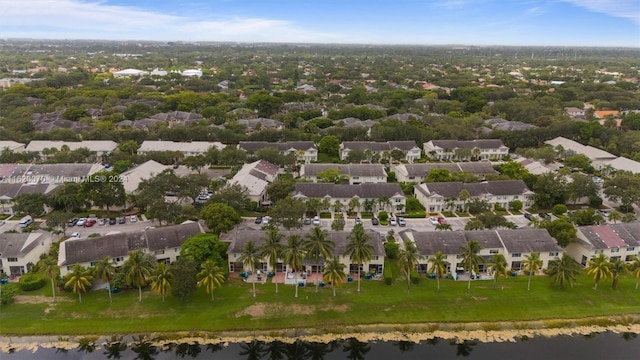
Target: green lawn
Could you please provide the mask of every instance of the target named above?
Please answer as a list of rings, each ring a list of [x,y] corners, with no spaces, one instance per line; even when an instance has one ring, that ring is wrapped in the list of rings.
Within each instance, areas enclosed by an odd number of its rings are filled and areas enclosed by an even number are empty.
[[[107,295],[103,290],[85,294],[81,304],[77,302],[77,296],[70,293],[59,294],[60,299],[57,304],[50,307],[45,303],[18,303],[0,307],[0,333],[22,335],[45,334],[92,334],[191,331],[260,330],[292,328],[314,328],[326,331],[338,331],[346,325],[363,324],[392,324],[438,322],[515,321],[562,318],[575,318],[640,313],[640,291],[634,291],[635,280],[622,278],[617,292],[610,289],[610,282],[600,284],[599,291],[593,291],[591,278],[580,277],[574,287],[561,289],[550,286],[548,277],[542,276],[533,277],[531,292],[526,291],[527,276],[499,279],[497,291],[491,281],[474,281],[470,297],[465,294],[466,282],[441,279],[441,292],[436,294],[436,281],[424,279],[407,293],[404,279],[397,279],[393,285],[385,285],[383,281],[363,280],[361,294],[356,293],[356,282],[348,283],[338,289],[336,298],[332,297],[330,288],[321,288],[317,295],[312,286],[300,288],[300,296],[294,299],[294,287],[280,285],[280,295],[274,295],[274,284],[257,284],[258,295],[255,299],[251,295],[251,285],[238,280],[231,280],[215,292],[215,302],[201,289],[196,292],[191,302],[183,303],[169,295],[163,304],[160,297],[147,291],[143,295],[143,303],[137,303],[137,291],[131,290],[114,295],[113,304],[109,304]],[[33,295],[50,296],[48,286]]]

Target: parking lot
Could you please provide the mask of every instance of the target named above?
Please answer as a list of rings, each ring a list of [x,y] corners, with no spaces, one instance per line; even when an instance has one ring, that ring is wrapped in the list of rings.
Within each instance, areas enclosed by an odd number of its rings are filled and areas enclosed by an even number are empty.
[[[79,226],[67,226],[66,232],[66,236],[70,236],[75,232],[79,233],[80,238],[85,238],[91,234],[97,233],[101,235],[106,235],[111,233],[124,232],[134,232],[143,230],[148,227],[153,225],[151,221],[137,217],[137,221],[131,222],[131,217],[126,217],[125,223],[121,224],[117,223],[113,225],[109,225],[108,218],[104,225],[99,225],[97,221],[93,226],[89,227]],[[7,220],[4,225],[0,226],[0,232],[4,232],[12,230],[20,231],[19,223],[20,219],[13,220]],[[36,219],[35,223],[43,227],[47,224]]]

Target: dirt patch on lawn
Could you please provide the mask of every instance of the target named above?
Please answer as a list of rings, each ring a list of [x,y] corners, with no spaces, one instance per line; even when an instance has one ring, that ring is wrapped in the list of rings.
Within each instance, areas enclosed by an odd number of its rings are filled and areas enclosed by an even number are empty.
[[[316,307],[312,305],[302,306],[304,305],[278,304],[269,304],[269,306],[264,303],[257,303],[252,305],[251,305],[236,314],[236,317],[249,316],[253,318],[270,318],[291,315],[308,315],[312,314],[316,311]]]
[[[484,301],[488,299],[487,297],[480,297],[472,296],[472,299],[478,301]]]
[[[13,301],[17,304],[48,304],[44,311],[45,314],[48,314],[55,306],[57,302],[72,302],[73,300],[67,298],[61,297],[57,297],[54,303],[53,297],[48,297],[41,295],[16,295]]]

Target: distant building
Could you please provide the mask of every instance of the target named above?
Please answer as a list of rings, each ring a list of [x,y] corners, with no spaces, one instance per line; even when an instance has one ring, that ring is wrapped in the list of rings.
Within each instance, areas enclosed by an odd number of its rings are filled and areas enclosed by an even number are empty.
[[[180,152],[186,156],[203,155],[212,147],[222,150],[226,145],[219,142],[210,142],[200,141],[184,142],[162,141],[145,140],[138,149],[138,154],[145,154],[150,152],[163,151],[169,151]]]
[[[421,150],[414,141],[395,141],[379,142],[357,141],[345,141],[340,146],[339,155],[341,160],[346,161],[349,157],[350,151],[368,151],[372,156],[389,157],[393,150],[400,150],[404,155],[403,161],[413,162],[421,157]]]
[[[483,177],[490,174],[496,174],[498,173],[489,162],[480,161],[482,162],[466,162],[444,163],[426,163],[404,164],[397,165],[393,167],[398,182],[411,182],[422,183],[428,176],[430,171],[436,169],[446,169],[451,173],[466,172],[478,176]]]
[[[247,189],[249,198],[253,201],[261,205],[269,205],[272,203],[268,200],[268,196],[266,190],[268,185],[274,182],[279,172],[279,167],[264,160],[259,160],[252,163],[244,165],[228,183],[231,184],[237,184]]]
[[[570,243],[566,248],[566,252],[576,261],[584,266],[586,266],[591,258],[595,255],[602,253],[608,257],[610,261],[621,260],[628,263],[632,261],[634,256],[640,256],[640,223],[636,222],[631,223],[611,224],[592,226],[584,226],[578,227],[578,231],[576,241]]]
[[[119,78],[134,77],[146,75],[149,73],[147,72],[142,70],[134,69],[129,68],[129,69],[120,70],[120,71],[113,72],[113,76]]]
[[[387,174],[382,164],[306,164],[301,166],[300,173],[300,177],[306,180],[314,182],[318,182],[319,173],[328,169],[336,169],[340,171],[340,174],[344,176],[347,183],[356,185],[362,183],[387,183]]]
[[[54,149],[58,151],[65,147],[72,151],[85,148],[94,153],[99,157],[110,154],[118,148],[118,143],[108,140],[93,140],[74,142],[47,140],[33,140],[26,146],[26,151],[39,153],[41,157],[46,158],[45,149]]]
[[[432,140],[424,144],[424,150],[426,155],[433,159],[441,160],[500,160],[509,154],[509,148],[504,145],[501,139],[481,139],[479,140]]]
[[[294,190],[293,197],[305,200],[312,198],[318,199],[322,201],[327,200],[331,205],[331,209],[335,210],[335,205],[337,201],[346,209],[349,202],[353,199],[358,199],[362,210],[366,200],[374,201],[378,209],[393,212],[399,211],[402,212],[406,206],[406,197],[399,184],[395,183],[363,183],[356,185],[350,185],[326,183],[297,183]],[[385,199],[389,202],[385,204],[379,203],[381,199]]]
[[[26,151],[25,150],[25,144],[20,143],[12,141],[0,141],[0,152],[6,149],[14,153],[18,153]]]
[[[29,233],[0,233],[0,271],[12,276],[19,276],[24,274],[31,270],[34,265],[38,262],[41,255],[48,252],[52,243],[51,233],[46,232],[33,232]]]
[[[429,212],[441,212],[447,210],[462,210],[464,206],[464,201],[460,200],[459,196],[462,190],[467,190],[471,199],[485,200],[492,207],[497,205],[508,210],[512,201],[518,200],[522,202],[524,206],[531,206],[531,198],[534,194],[526,185],[522,180],[502,180],[500,181],[486,181],[478,183],[447,182],[435,183],[424,183],[414,186],[414,195]]]
[[[561,147],[567,155],[567,152],[574,154],[584,154],[590,159],[593,167],[599,170],[608,163],[617,158],[618,157],[605,151],[591,146],[586,146],[572,140],[562,137],[557,137],[553,139],[545,141],[545,143],[554,147],[554,148]]]
[[[318,152],[317,147],[314,142],[310,141],[275,142],[245,141],[240,141],[237,148],[251,153],[255,153],[261,149],[268,148],[272,148],[277,149],[280,153],[284,155],[292,153],[297,155],[297,160],[304,163],[314,162],[318,160]]]

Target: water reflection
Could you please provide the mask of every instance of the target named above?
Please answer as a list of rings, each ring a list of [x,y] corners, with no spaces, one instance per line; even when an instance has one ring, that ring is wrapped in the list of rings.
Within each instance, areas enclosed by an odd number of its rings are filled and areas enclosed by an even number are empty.
[[[636,333],[626,332],[621,334],[607,333],[594,334],[589,336],[560,336],[553,338],[536,337],[505,343],[484,343],[468,340],[431,339],[418,343],[407,341],[365,343],[354,338],[326,343],[312,343],[300,341],[289,343],[278,341],[267,343],[256,341],[226,344],[170,343],[160,347],[154,344],[161,340],[140,336],[125,339],[120,336],[111,336],[100,341],[96,338],[88,337],[78,339],[78,346],[72,350],[60,348],[12,351],[9,347],[5,353],[0,353],[1,360],[21,360],[122,359],[128,360],[217,359],[262,360],[334,360],[341,359],[366,360],[386,360],[398,357],[405,359],[422,359],[427,358],[452,359],[467,357],[475,360],[503,358],[516,358],[520,360],[539,359],[553,352],[559,358],[601,359],[597,354],[607,353],[614,359],[640,359],[640,339]]]

